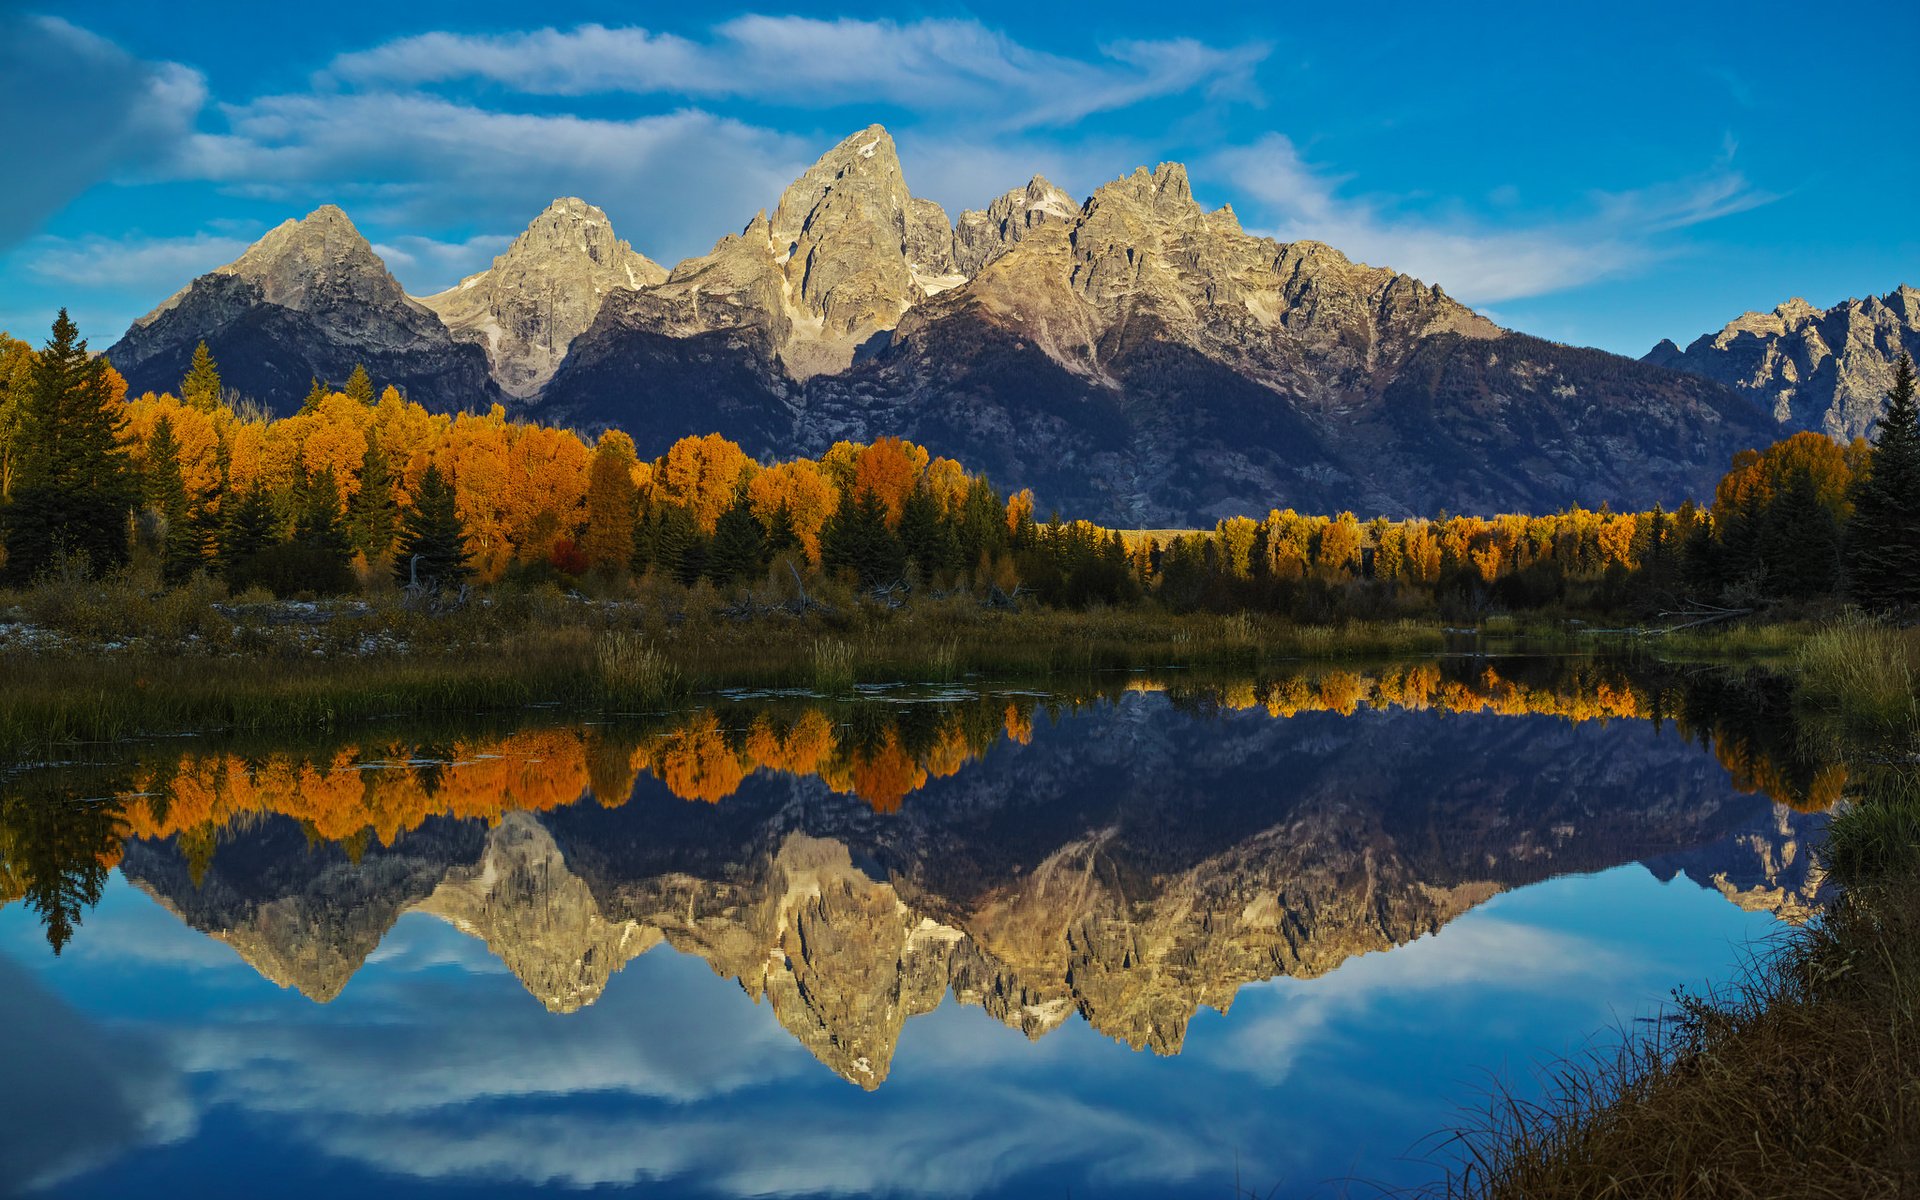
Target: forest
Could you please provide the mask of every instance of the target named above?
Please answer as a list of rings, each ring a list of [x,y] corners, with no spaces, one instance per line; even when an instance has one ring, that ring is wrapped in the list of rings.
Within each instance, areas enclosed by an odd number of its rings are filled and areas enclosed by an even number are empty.
[[[44,346],[0,339],[0,584],[143,569],[174,585],[203,576],[234,596],[321,597],[407,589],[410,595],[466,595],[474,588],[551,586],[609,600],[670,586],[710,589],[713,604],[759,583],[878,596],[897,604],[916,592],[971,595],[988,605],[1075,608],[1151,605],[1173,612],[1261,612],[1306,622],[1436,616],[1463,621],[1497,611],[1707,617],[1830,600],[1887,610],[1920,600],[1920,429],[1911,363],[1903,359],[1876,436],[1844,446],[1810,432],[1737,455],[1711,497],[1666,511],[1378,517],[1273,510],[1193,531],[1118,531],[1056,514],[1040,520],[1031,491],[1006,494],[962,464],[900,439],[837,444],[819,458],[762,464],[720,435],[682,438],[651,459],[616,429],[587,442],[577,432],[485,413],[433,414],[356,368],[342,386],[317,380],[298,413],[278,420],[227,390],[203,344],[176,393],[131,396],[110,363],[92,354],[63,310]]]

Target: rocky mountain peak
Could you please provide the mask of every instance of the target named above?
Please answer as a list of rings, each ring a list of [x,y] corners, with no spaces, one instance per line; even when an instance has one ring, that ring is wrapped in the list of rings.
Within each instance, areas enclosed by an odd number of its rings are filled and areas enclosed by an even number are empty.
[[[876,124],[850,135],[824,154],[785,190],[772,217],[772,233],[777,242],[793,244],[825,217],[830,217],[825,223],[838,227],[856,214],[846,203],[822,209],[836,192],[844,199],[880,200],[902,216],[902,233],[908,196],[894,140],[884,127]],[[824,231],[814,230],[816,240]]]
[[[297,311],[317,312],[369,303],[385,309],[414,309],[400,285],[343,209],[326,203],[302,218],[286,220],[265,234],[234,261],[215,269],[213,274],[233,277],[258,286],[264,301]],[[149,325],[188,294],[185,288],[135,323],[137,328]]]
[[[1895,361],[1902,352],[1920,354],[1920,294],[1904,284],[1883,297],[1848,300],[1823,310],[1796,296],[1766,312],[1745,312],[1715,333],[1702,335],[1681,351],[1662,341],[1643,360],[1715,380],[1743,393],[1787,431],[1815,430],[1845,441],[1869,433],[1882,412]]]
[[[1180,163],[1161,163],[1151,171],[1141,165],[1129,175],[1105,185],[1096,191],[1090,204],[1110,203],[1124,201],[1160,216],[1174,219],[1199,215],[1202,211],[1194,200],[1186,168]]]
[[[133,389],[159,391],[177,387],[198,343],[205,341],[222,365],[225,382],[242,394],[284,413],[299,403],[314,379],[345,380],[356,365],[364,365],[374,378],[435,409],[485,408],[502,398],[477,347],[459,345],[436,314],[409,297],[344,211],[331,204],[271,229],[236,260],[201,276],[135,323],[108,354]]]
[[[617,237],[604,211],[573,196],[554,200],[487,270],[468,277],[452,288],[420,301],[440,317],[456,339],[483,347],[494,378],[509,395],[525,398],[534,395],[553,375],[575,338],[590,326],[608,292],[635,289],[663,282],[668,272]]]
[[[1010,190],[991,202],[986,210],[964,211],[954,231],[954,251],[957,269],[969,277],[1024,238],[1032,230],[1048,223],[1069,224],[1079,216],[1080,206],[1070,196],[1040,175],[1035,175],[1024,188]]]

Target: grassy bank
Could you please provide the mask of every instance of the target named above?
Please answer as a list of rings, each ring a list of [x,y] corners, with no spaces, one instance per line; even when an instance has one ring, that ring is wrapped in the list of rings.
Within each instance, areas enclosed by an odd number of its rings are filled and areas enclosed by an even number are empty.
[[[1307,626],[1249,616],[1174,615],[1147,608],[1077,612],[993,609],[965,596],[918,600],[904,607],[845,601],[826,611],[731,613],[711,595],[670,602],[603,603],[539,592],[504,593],[451,613],[430,615],[391,601],[320,606],[228,601],[189,590],[162,592],[124,584],[53,586],[0,601],[14,634],[0,638],[0,757],[41,755],[62,744],[211,729],[246,731],[325,729],[376,718],[507,711],[541,704],[581,711],[651,710],[698,692],[727,687],[804,687],[835,694],[865,682],[942,682],[972,674],[1016,681],[1139,668],[1222,666],[1250,669],[1291,660],[1376,657],[1438,651],[1446,639],[1439,626],[1410,622]]]
[[[1920,811],[1914,633],[1856,621],[1826,625],[1802,637],[1787,662],[1797,682],[1804,738],[1845,749],[1850,768],[1849,802],[1833,819],[1821,858],[1841,890],[1817,922],[1788,932],[1733,985],[1711,996],[1682,998],[1663,1020],[1626,1037],[1616,1049],[1550,1071],[1544,1101],[1503,1097],[1455,1143],[1458,1167],[1437,1193],[1450,1198],[1552,1200],[1563,1197],[1896,1197],[1920,1195]]]

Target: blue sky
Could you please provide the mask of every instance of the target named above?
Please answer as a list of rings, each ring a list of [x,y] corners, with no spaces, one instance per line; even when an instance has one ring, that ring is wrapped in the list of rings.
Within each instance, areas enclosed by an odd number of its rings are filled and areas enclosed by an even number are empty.
[[[36,5],[0,0],[0,134],[15,157],[0,196],[0,327],[40,340],[55,308],[67,304],[97,347],[114,342],[129,321],[281,220],[331,200],[347,209],[411,292],[430,293],[483,266],[552,197],[572,193],[606,208],[621,236],[668,266],[738,229],[829,144],[876,119],[895,132],[910,188],[959,213],[1041,172],[1079,197],[1142,162],[1185,161],[1203,202],[1231,203],[1251,231],[1327,241],[1355,258],[1415,273],[1525,332],[1639,355],[1663,335],[1684,341],[1796,294],[1820,306],[1920,281],[1912,97],[1920,6],[1906,0],[1859,0],[1827,15],[1798,4],[1176,5],[897,4],[842,7],[468,3],[176,4],[98,0]]]

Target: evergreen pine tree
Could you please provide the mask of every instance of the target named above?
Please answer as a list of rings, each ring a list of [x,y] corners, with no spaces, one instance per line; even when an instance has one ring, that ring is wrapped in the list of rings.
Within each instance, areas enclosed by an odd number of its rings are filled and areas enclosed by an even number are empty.
[[[217,555],[220,571],[230,588],[237,591],[253,583],[252,569],[258,556],[276,541],[276,521],[271,496],[264,486],[257,482],[230,498],[220,532]]]
[[[950,526],[942,519],[937,503],[929,489],[923,485],[912,490],[903,504],[898,536],[909,562],[922,581],[927,581],[954,566],[955,544]]]
[[[651,536],[652,565],[658,570],[678,580],[681,584],[690,586],[704,573],[708,552],[707,541],[689,511],[676,504],[662,504],[656,510]]]
[[[885,504],[870,490],[863,490],[857,498],[843,491],[837,510],[822,531],[822,563],[829,571],[844,571],[854,575],[862,587],[874,587],[901,580],[905,571],[907,552],[887,525]]]
[[[388,460],[375,432],[370,429],[360,471],[359,488],[348,504],[346,524],[351,547],[365,555],[369,563],[391,553],[398,524],[398,507]]]
[[[128,557],[128,514],[137,499],[137,483],[117,438],[119,416],[112,410],[106,360],[91,356],[64,308],[53,324],[52,336],[32,364],[25,403],[18,414],[16,462],[12,499],[0,515],[8,553],[3,576],[8,582],[23,583],[43,571],[63,554],[84,554],[92,570],[101,571],[122,565]]]
[[[769,560],[800,547],[800,541],[794,523],[790,506],[783,500],[767,522],[766,541],[766,552]]]
[[[143,477],[144,498],[148,507],[163,522],[162,571],[167,582],[177,582],[189,576],[201,563],[199,531],[194,522],[189,495],[185,487],[179,456],[179,446],[169,417],[161,417],[147,446],[147,461]]]
[[[181,398],[188,406],[204,411],[212,411],[221,405],[224,388],[216,365],[204,339],[196,346],[190,368],[181,385]]]
[[[299,414],[309,414],[316,411],[329,393],[328,386],[316,377],[310,377],[310,389],[304,398],[299,410]]]
[[[739,581],[756,579],[766,568],[767,533],[745,499],[741,497],[719,516],[706,566],[706,572],[715,584],[723,587]]]
[[[1846,559],[1852,593],[1865,606],[1882,609],[1920,603],[1920,400],[1916,399],[1915,371],[1911,358],[1903,354],[1897,364],[1886,410],[1875,431],[1867,473],[1854,483],[1852,516],[1846,529]]]
[[[1812,472],[1800,468],[1787,476],[1782,492],[1768,509],[1764,538],[1768,589],[1775,594],[1800,599],[1831,593],[1838,583],[1841,555],[1842,532],[1833,511],[1821,502]]]
[[[346,396],[364,405],[371,407],[376,402],[373,383],[363,364],[356,364],[343,390]]]
[[[0,334],[0,506],[11,496],[15,468],[20,451],[19,424],[29,389],[34,356],[30,344]]]
[[[403,586],[416,580],[427,588],[454,587],[472,577],[471,555],[462,523],[457,513],[454,489],[434,464],[423,475],[412,505],[403,514],[393,571],[395,580]]]
[[[294,537],[303,552],[303,563],[310,578],[305,581],[307,588],[325,594],[336,594],[346,590],[351,579],[349,564],[353,549],[341,512],[338,485],[331,469],[324,469],[308,479],[299,498]]]

